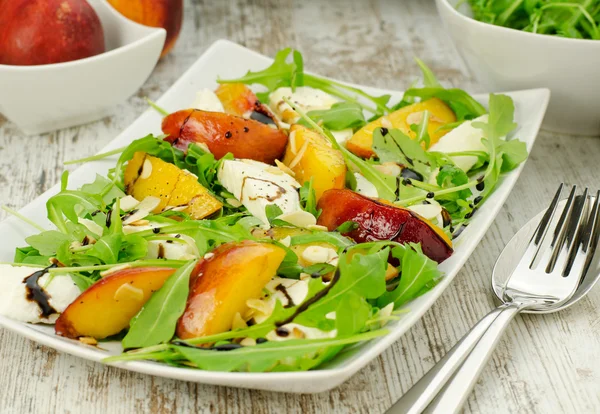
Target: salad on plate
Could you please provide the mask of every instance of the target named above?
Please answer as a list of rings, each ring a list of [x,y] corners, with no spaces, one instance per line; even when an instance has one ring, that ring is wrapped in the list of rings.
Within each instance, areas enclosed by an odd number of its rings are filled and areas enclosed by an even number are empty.
[[[120,341],[124,352],[104,361],[149,360],[206,370],[267,372],[314,369],[346,347],[387,334],[386,325],[408,311],[407,303],[431,289],[443,276],[437,266],[453,254],[453,244],[494,189],[501,175],[519,165],[527,156],[526,144],[510,136],[515,127],[513,99],[505,95],[490,94],[487,109],[461,89],[443,87],[422,61],[416,60],[423,73],[422,82],[409,88],[399,102],[390,102],[390,95],[373,96],[360,89],[305,72],[301,53],[288,48],[278,52],[271,67],[233,79],[219,79],[217,90],[202,89],[188,107],[171,112],[151,103],[163,116],[160,136],[147,135],[120,149],[77,161],[88,162],[120,154],[112,170],[77,189],[70,188],[68,172],[63,173],[60,191],[47,201],[47,215],[54,228],[47,229],[14,211],[15,215],[40,230],[15,251],[14,263],[0,263],[0,314],[27,323],[54,324],[56,335],[101,348],[104,341]]]

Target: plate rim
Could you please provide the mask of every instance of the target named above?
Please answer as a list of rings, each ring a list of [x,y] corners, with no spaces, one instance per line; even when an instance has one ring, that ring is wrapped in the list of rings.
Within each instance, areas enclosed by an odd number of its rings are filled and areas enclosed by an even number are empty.
[[[106,365],[146,374],[202,383],[268,390],[282,392],[305,393],[324,392],[340,385],[386,350],[409,330],[430,309],[463,267],[465,263],[472,255],[475,247],[487,232],[513,189],[524,168],[526,161],[504,177],[503,185],[507,188],[496,204],[491,207],[489,214],[489,225],[463,243],[469,244],[470,253],[465,255],[454,265],[452,271],[447,272],[436,288],[429,292],[425,303],[402,318],[403,324],[392,328],[387,335],[376,339],[377,343],[358,357],[341,366],[305,371],[256,373],[208,371],[190,368],[174,367],[150,361],[132,361],[111,363],[107,364],[101,361],[107,356],[94,347],[72,340],[50,335],[35,329],[34,325],[16,321],[0,315],[0,326],[34,341],[62,352]],[[159,105],[163,98],[189,77],[202,62],[213,60],[213,55],[220,50],[234,48],[240,53],[249,54],[272,62],[272,58],[228,40],[220,39],[211,44],[200,56],[161,96],[157,101]],[[541,93],[541,115],[532,125],[536,132],[528,144],[529,153],[536,141],[551,92],[545,87],[512,92],[537,91]],[[117,136],[108,143],[100,152],[104,152],[116,147],[123,136],[127,136],[129,130],[142,117],[148,113],[149,109],[142,113]],[[55,193],[60,184],[58,182],[19,210],[28,209],[41,198]],[[342,82],[352,86],[380,91],[387,93],[391,91],[347,82]],[[0,222],[3,226],[15,221],[13,216]],[[87,164],[83,164],[72,173],[74,175]]]

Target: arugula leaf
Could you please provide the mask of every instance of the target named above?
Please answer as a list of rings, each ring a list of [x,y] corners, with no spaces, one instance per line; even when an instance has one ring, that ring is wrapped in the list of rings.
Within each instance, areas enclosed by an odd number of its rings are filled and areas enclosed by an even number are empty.
[[[335,229],[335,232],[342,233],[347,233],[357,229],[359,227],[359,223],[352,221],[347,221],[338,226],[339,227]]]
[[[338,131],[350,128],[354,129],[359,128],[365,125],[366,121],[364,116],[363,109],[359,104],[352,102],[339,102],[332,105],[331,109],[319,110],[315,110],[307,112],[307,116],[317,123],[318,123],[331,130]],[[299,124],[306,126],[310,126],[304,120],[300,120]]]
[[[331,244],[341,249],[354,245],[354,242],[350,239],[346,237],[339,234],[341,233],[331,232],[316,231],[310,234],[304,234],[296,236],[291,236],[290,246],[322,242]]]
[[[109,230],[108,234],[101,236],[87,253],[90,256],[96,257],[106,264],[111,264],[118,263],[120,250],[123,237],[122,222],[120,215],[120,205],[119,200],[116,201],[110,214],[111,218]]]
[[[419,143],[397,129],[389,130],[384,137],[381,128],[376,128],[373,133],[373,149],[381,162],[394,162],[408,167],[421,174],[425,183],[431,173],[431,169],[435,167],[435,159],[429,156],[427,152],[423,150]]]
[[[51,256],[55,255],[59,247],[66,242],[68,243],[74,241],[72,237],[68,234],[63,233],[56,230],[49,230],[38,234],[27,237],[25,241],[42,256]],[[21,261],[15,260],[17,262]]]
[[[189,290],[189,278],[198,260],[192,260],[179,268],[164,284],[158,291],[153,294],[140,311],[132,320],[130,330],[122,340],[122,344],[125,349],[151,346],[171,340],[174,335],[177,321],[184,311]]]
[[[394,249],[394,255],[401,260],[401,274],[398,286],[392,291],[386,292],[377,299],[377,303],[378,307],[382,308],[390,303],[394,303],[395,308],[421,295],[432,288],[441,277],[441,272],[438,270],[437,263],[423,254],[419,244],[410,243],[402,250],[398,249]]]
[[[36,264],[40,265],[47,266],[49,262],[50,256],[44,256],[40,255],[39,251],[30,246],[19,248],[15,248],[14,262],[17,263],[32,264]]]
[[[267,342],[256,346],[244,347],[225,352],[212,350],[204,348],[196,348],[181,346],[173,346],[173,349],[183,356],[186,360],[191,361],[198,368],[206,370],[231,372],[232,371],[254,372],[277,371],[308,370],[322,363],[327,358],[331,358],[333,354],[326,352],[333,348],[336,354],[345,345],[373,339],[386,334],[388,330],[378,330],[355,335],[330,339],[322,339],[308,340],[304,339],[279,342]]]
[[[294,93],[296,86],[304,86],[304,70],[303,55],[297,50],[293,50],[293,61],[295,65],[292,72],[292,78],[290,84],[292,90]]]
[[[317,210],[317,206],[316,195],[313,185],[314,177],[311,177],[311,179],[303,184],[299,191],[300,197],[300,201],[302,209],[310,213],[317,219],[321,213],[321,209]]]
[[[295,78],[294,86],[301,86],[298,82],[298,73],[303,73],[303,65],[301,62],[301,55],[294,53],[294,58],[292,62],[287,62],[288,57],[293,50],[289,47],[278,51],[272,64],[264,70],[255,72],[249,71],[242,77],[235,79],[218,79],[217,82],[221,84],[226,83],[241,83],[250,85],[255,84],[259,84],[265,86],[270,92],[280,87],[289,86],[293,85],[291,80]],[[302,74],[300,77],[302,83]],[[298,64],[300,62],[300,69]]]
[[[91,183],[85,184],[78,190],[84,193],[100,195],[104,204],[108,204],[117,198],[121,198],[125,196],[125,194],[115,183],[108,179],[98,174],[97,173],[95,180]]]
[[[91,213],[102,208],[102,198],[98,195],[85,193],[81,191],[64,190],[50,198],[46,204],[49,220],[55,224],[59,231],[68,234],[69,232],[64,217],[65,217],[74,223],[78,223],[78,214],[75,208],[80,208],[89,213]]]
[[[325,317],[329,312],[336,311],[342,298],[351,291],[357,293],[363,299],[375,299],[385,292],[385,274],[389,252],[389,248],[384,248],[378,252],[366,255],[358,251],[354,255],[349,254],[353,249],[346,253],[341,255],[339,259],[339,279],[325,296],[295,318],[295,322],[307,326],[316,326],[321,329],[328,330],[332,329],[335,323],[340,330],[340,324]],[[354,317],[361,318],[363,314],[359,312],[355,315],[348,315],[343,321],[352,325],[359,322],[354,322]],[[341,327],[342,330],[352,330],[348,327]]]
[[[430,142],[431,140],[428,132],[428,128],[430,116],[430,112],[426,110],[423,113],[423,118],[420,124],[411,124],[410,129],[416,133],[415,139],[414,139],[417,143],[425,145],[424,149],[428,149],[430,146]]]
[[[427,100],[436,97],[447,103],[456,114],[457,120],[461,121],[467,119],[473,119],[478,117],[487,113],[486,109],[466,92],[464,90],[455,88],[447,89],[440,87],[425,87],[421,88],[412,88],[405,91],[403,99],[421,98],[421,100]]]
[[[443,87],[437,79],[433,72],[423,61],[415,57],[415,60],[422,72],[423,76],[423,83],[425,87],[434,87],[432,88]]]
[[[469,178],[465,172],[461,169],[451,164],[446,164],[441,167],[436,178],[437,184],[442,188],[449,188],[458,186],[465,184],[469,182]],[[458,198],[466,199],[472,195],[472,191],[468,188],[467,188],[454,193]]]
[[[355,292],[347,292],[341,299],[336,309],[336,316],[335,323],[338,336],[345,336],[354,334],[363,331],[368,321],[372,314],[372,307],[361,295]]]

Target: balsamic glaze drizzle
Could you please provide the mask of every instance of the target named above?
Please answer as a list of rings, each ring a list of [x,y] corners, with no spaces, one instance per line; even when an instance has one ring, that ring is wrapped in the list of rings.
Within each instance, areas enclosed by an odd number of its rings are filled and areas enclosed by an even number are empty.
[[[284,320],[275,323],[275,326],[280,327],[284,325],[292,322],[299,314],[303,312],[314,303],[324,297],[333,287],[340,279],[340,271],[338,267],[330,283],[323,289],[317,293],[311,298],[300,305],[293,314]]]
[[[294,302],[292,298],[289,294],[285,286],[284,287],[281,283],[276,286],[275,285],[275,290],[280,292],[284,295],[287,300],[287,304],[283,307],[285,308],[289,308],[295,306]]]
[[[39,284],[39,279],[47,273],[48,269],[58,267],[55,263],[45,268],[37,271],[26,277],[23,281],[26,286],[26,299],[30,301],[36,302],[40,309],[42,317],[46,318],[52,314],[59,313],[50,305],[49,301],[51,297]]]

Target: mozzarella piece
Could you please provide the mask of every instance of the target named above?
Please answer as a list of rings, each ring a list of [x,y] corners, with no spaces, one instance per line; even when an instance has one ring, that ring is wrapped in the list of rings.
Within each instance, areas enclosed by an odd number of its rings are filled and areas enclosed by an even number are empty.
[[[205,88],[197,92],[196,97],[191,106],[193,108],[205,111],[216,112],[225,112],[224,108],[221,102],[217,96],[214,92],[210,90]]]
[[[176,242],[174,241],[170,243],[166,240],[152,240],[148,241],[148,248],[146,258],[151,259],[162,258],[172,260],[191,260],[199,257],[197,249],[190,245],[189,241],[183,239],[184,235],[178,235],[186,242]],[[173,234],[166,236],[176,237],[177,235]]]
[[[360,194],[366,196],[375,198],[378,197],[378,193],[377,188],[360,173],[354,173],[356,181],[356,187],[355,191]]]
[[[37,302],[27,299],[26,278],[42,268],[22,266],[14,266],[4,264],[0,266],[0,315],[23,322],[34,323],[54,323],[61,312],[78,297],[81,292],[68,274],[55,275],[48,286],[44,288],[49,297],[48,303],[58,312],[46,318],[41,317],[41,311]],[[38,281],[39,286],[45,286],[50,276],[46,273]]]
[[[407,208],[441,228],[443,227],[442,207],[438,204],[434,202],[429,203],[431,204],[417,204],[409,206]]]
[[[265,211],[266,205],[276,205],[281,209],[283,214],[301,210],[299,195],[297,189],[301,187],[295,179],[284,173],[276,174],[269,170],[274,167],[258,161],[237,159],[235,160],[224,160],[218,172],[218,178],[221,184],[245,206],[251,214],[261,220],[265,228],[269,228],[269,223]]]
[[[336,329],[329,331],[324,331],[317,328],[303,326],[296,323],[289,323],[278,328],[283,329],[290,333],[286,336],[282,336],[278,335],[276,330],[270,332],[266,335],[266,339],[270,341],[282,341],[296,339],[319,339],[334,338],[338,335]],[[296,334],[300,332],[300,336]]]
[[[269,99],[269,105],[276,115],[280,117],[284,122],[293,123],[300,117],[297,114],[287,115],[293,112],[292,108],[282,99],[285,97],[301,110],[304,112],[315,110],[323,110],[331,108],[331,106],[339,101],[334,97],[319,89],[301,86],[292,91],[290,87],[285,87],[279,88],[270,94]]]
[[[488,114],[479,117],[471,121],[466,121],[446,134],[436,143],[430,147],[429,151],[433,151],[445,153],[468,151],[483,151],[488,152],[486,146],[482,143],[483,133],[481,129],[473,127],[472,122],[488,122]],[[478,158],[475,156],[453,156],[452,159],[457,166],[467,173],[476,163]],[[438,174],[432,174],[433,177]]]

